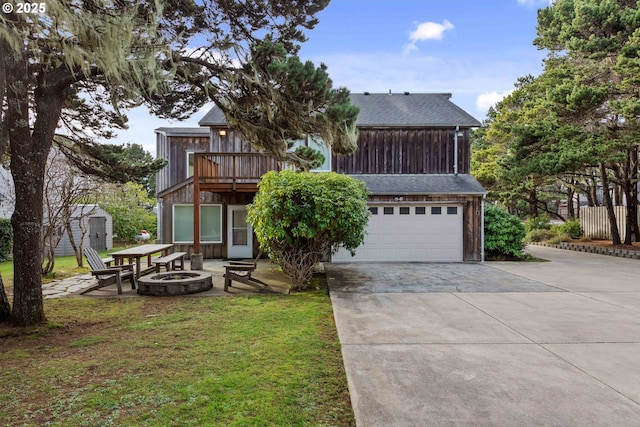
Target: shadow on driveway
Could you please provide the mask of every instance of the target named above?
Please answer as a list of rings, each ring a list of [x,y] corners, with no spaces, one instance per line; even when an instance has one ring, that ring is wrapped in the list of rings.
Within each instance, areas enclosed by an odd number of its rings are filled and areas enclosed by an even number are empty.
[[[450,292],[558,292],[563,290],[551,286],[477,263],[326,263],[325,267],[331,292],[366,293],[427,293]]]

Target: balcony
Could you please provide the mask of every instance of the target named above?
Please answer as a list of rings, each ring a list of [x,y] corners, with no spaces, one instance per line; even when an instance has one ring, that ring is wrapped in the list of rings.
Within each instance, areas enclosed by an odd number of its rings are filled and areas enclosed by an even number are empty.
[[[262,153],[194,153],[194,182],[199,187],[199,191],[222,192],[257,192],[257,185],[264,173],[274,170],[279,171],[285,169],[293,169],[289,165],[270,156]]]

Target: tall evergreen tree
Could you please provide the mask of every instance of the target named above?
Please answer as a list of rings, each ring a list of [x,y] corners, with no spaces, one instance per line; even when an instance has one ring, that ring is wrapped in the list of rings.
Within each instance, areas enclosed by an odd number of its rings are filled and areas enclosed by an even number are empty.
[[[0,153],[8,150],[17,198],[12,222],[14,230],[14,298],[12,322],[17,325],[29,325],[45,321],[40,274],[42,255],[39,244],[42,225],[43,172],[47,156],[60,126],[66,127],[66,137],[58,140],[60,149],[86,167],[115,180],[121,180],[140,171],[119,167],[123,164],[114,160],[114,151],[95,144],[93,137],[111,137],[114,129],[126,127],[126,117],[121,110],[145,103],[159,117],[183,118],[196,111],[208,100],[212,100],[224,110],[229,121],[257,146],[282,157],[291,157],[281,149],[292,136],[317,133],[339,153],[354,149],[356,109],[349,104],[346,89],[332,89],[324,66],[302,65],[295,55],[305,38],[304,31],[318,23],[314,15],[328,5],[328,0],[295,0],[288,2],[268,0],[215,0],[171,2],[159,0],[49,0],[42,15],[0,14]],[[93,159],[88,163],[81,157],[87,154]],[[300,157],[303,168],[307,156]],[[252,126],[256,119],[261,127]]]
[[[627,204],[627,227],[624,243],[630,243],[633,237],[639,238],[637,207],[639,113],[640,109],[639,92],[640,13],[637,2],[626,0],[558,0],[538,13],[538,35],[533,44],[549,51],[542,76],[521,82],[514,93],[497,105],[495,118],[483,134],[485,152],[491,144],[503,147],[497,170],[502,173],[497,183],[511,189],[526,188],[526,183],[536,178],[555,177],[563,180],[563,185],[578,189],[575,177],[581,175],[592,181],[593,171],[597,171],[603,190],[604,205],[608,208],[614,243],[620,244],[621,240],[613,212],[613,201],[609,193],[609,182],[622,188]],[[591,200],[595,200],[594,192],[590,190],[587,194]],[[541,183],[535,183],[527,188],[533,189]]]
[[[0,124],[0,148],[8,147],[16,197],[12,223],[14,235],[14,291],[12,323],[16,325],[30,325],[45,321],[42,298],[41,278],[42,256],[40,241],[42,231],[44,170],[50,149],[62,117],[74,131],[82,126],[99,131],[107,123],[123,124],[117,109],[153,91],[165,71],[157,66],[158,46],[158,24],[163,8],[154,2],[121,2],[111,3],[50,0],[43,14],[29,15],[15,12],[0,14],[0,94],[2,101]],[[107,100],[114,108],[110,111],[104,106]],[[94,121],[80,121],[85,115]],[[83,92],[88,96],[80,97]]]
[[[584,132],[601,159],[599,166],[605,202],[608,210],[615,245],[621,243],[617,228],[608,186],[608,170],[612,171],[614,178],[624,191],[627,207],[627,227],[624,244],[630,244],[634,236],[640,237],[637,214],[638,152],[637,146],[639,101],[637,86],[638,61],[637,56],[638,36],[640,28],[640,12],[637,2],[628,0],[559,0],[539,12],[538,19],[538,37],[533,43],[550,51],[544,72],[560,69],[571,69],[571,78],[565,78],[557,88],[550,92],[558,113],[565,122],[580,127]]]

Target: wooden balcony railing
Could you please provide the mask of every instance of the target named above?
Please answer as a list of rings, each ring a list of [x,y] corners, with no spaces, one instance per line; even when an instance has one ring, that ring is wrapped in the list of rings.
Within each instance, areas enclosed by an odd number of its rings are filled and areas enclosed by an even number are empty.
[[[194,192],[193,196],[194,206],[194,253],[200,253],[200,191],[225,192],[256,192],[258,183],[262,175],[270,171],[288,169],[293,167],[270,156],[259,153],[194,153]]]
[[[260,153],[194,153],[194,180],[197,180],[201,191],[247,191],[252,192],[257,190],[257,184],[264,173],[274,170],[290,169],[289,165],[270,156]]]

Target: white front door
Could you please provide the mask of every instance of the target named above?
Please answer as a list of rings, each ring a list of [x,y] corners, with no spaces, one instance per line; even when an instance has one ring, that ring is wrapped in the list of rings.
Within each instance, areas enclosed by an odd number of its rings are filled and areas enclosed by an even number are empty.
[[[228,210],[227,231],[228,229],[227,242],[227,258],[253,258],[252,237],[252,230],[251,225],[247,223],[247,213],[246,206],[242,205],[229,205]]]

